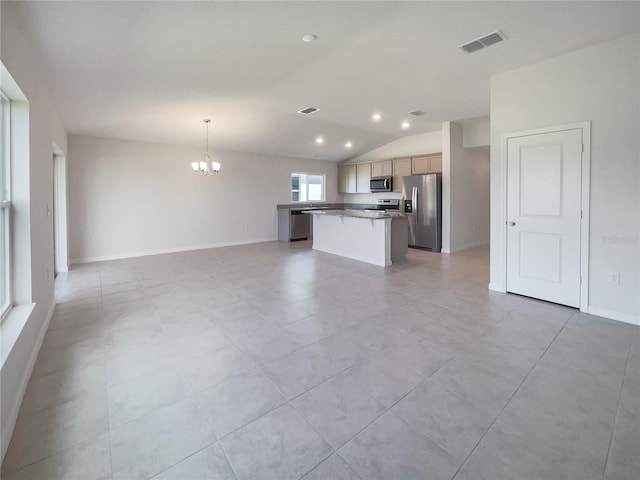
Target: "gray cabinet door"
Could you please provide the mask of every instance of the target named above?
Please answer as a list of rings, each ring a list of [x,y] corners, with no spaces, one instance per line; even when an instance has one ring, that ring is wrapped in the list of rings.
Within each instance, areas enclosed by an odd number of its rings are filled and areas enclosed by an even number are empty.
[[[357,193],[369,193],[370,191],[371,168],[371,164],[367,163],[368,164],[357,164]]]
[[[393,160],[393,192],[401,192],[403,185],[403,177],[411,175],[412,165],[411,158],[401,158]]]
[[[338,168],[338,193],[357,193],[357,174],[356,165],[339,165]]]

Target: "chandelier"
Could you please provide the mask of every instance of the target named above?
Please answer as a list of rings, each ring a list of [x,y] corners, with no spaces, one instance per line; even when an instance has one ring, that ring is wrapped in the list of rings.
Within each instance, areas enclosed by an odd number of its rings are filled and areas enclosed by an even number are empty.
[[[190,164],[194,172],[194,173],[205,176],[208,175],[216,175],[220,171],[221,165],[219,162],[214,161],[210,161],[209,152],[209,137],[208,130],[210,119],[203,119],[206,126],[206,150],[205,155],[203,160],[199,161],[194,161]]]

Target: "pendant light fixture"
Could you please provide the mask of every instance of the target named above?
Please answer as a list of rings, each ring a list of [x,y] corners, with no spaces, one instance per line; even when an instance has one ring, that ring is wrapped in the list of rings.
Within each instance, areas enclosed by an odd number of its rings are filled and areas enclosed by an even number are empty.
[[[208,130],[210,119],[203,119],[206,127],[206,150],[204,158],[202,161],[195,161],[191,163],[192,168],[194,173],[205,176],[208,175],[216,175],[220,171],[221,165],[219,162],[214,161],[210,161],[209,152],[209,139]]]

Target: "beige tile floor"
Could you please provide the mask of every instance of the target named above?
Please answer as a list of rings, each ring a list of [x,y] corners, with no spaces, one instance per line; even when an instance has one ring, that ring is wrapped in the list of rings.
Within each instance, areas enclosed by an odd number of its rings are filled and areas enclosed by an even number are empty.
[[[407,263],[384,269],[313,251],[307,243],[267,243],[98,263],[77,267],[56,280],[58,304],[26,393],[14,434],[2,467],[3,480],[180,479],[443,479],[470,480],[519,479],[636,480],[640,477],[640,329],[543,302],[488,291],[488,256],[480,250],[450,256],[410,250]]]

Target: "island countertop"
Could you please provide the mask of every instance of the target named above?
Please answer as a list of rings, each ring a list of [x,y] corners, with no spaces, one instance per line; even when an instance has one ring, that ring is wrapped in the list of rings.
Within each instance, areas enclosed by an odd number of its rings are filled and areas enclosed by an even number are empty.
[[[404,260],[408,246],[408,217],[397,211],[368,211],[344,209],[346,210],[327,210],[305,211],[301,213],[312,215],[313,222],[313,249],[385,267]]]
[[[311,215],[326,216],[353,217],[351,218],[380,219],[385,219],[397,217],[403,217],[404,215],[398,211],[371,211],[355,209],[325,209],[321,210],[311,210],[303,211],[303,213]]]
[[[322,210],[329,209],[336,210],[353,209],[360,210],[381,208],[376,204],[372,203],[368,204],[350,203],[336,203],[314,202],[295,202],[297,203],[283,204],[276,204],[277,210],[306,210],[310,209],[315,210]]]

